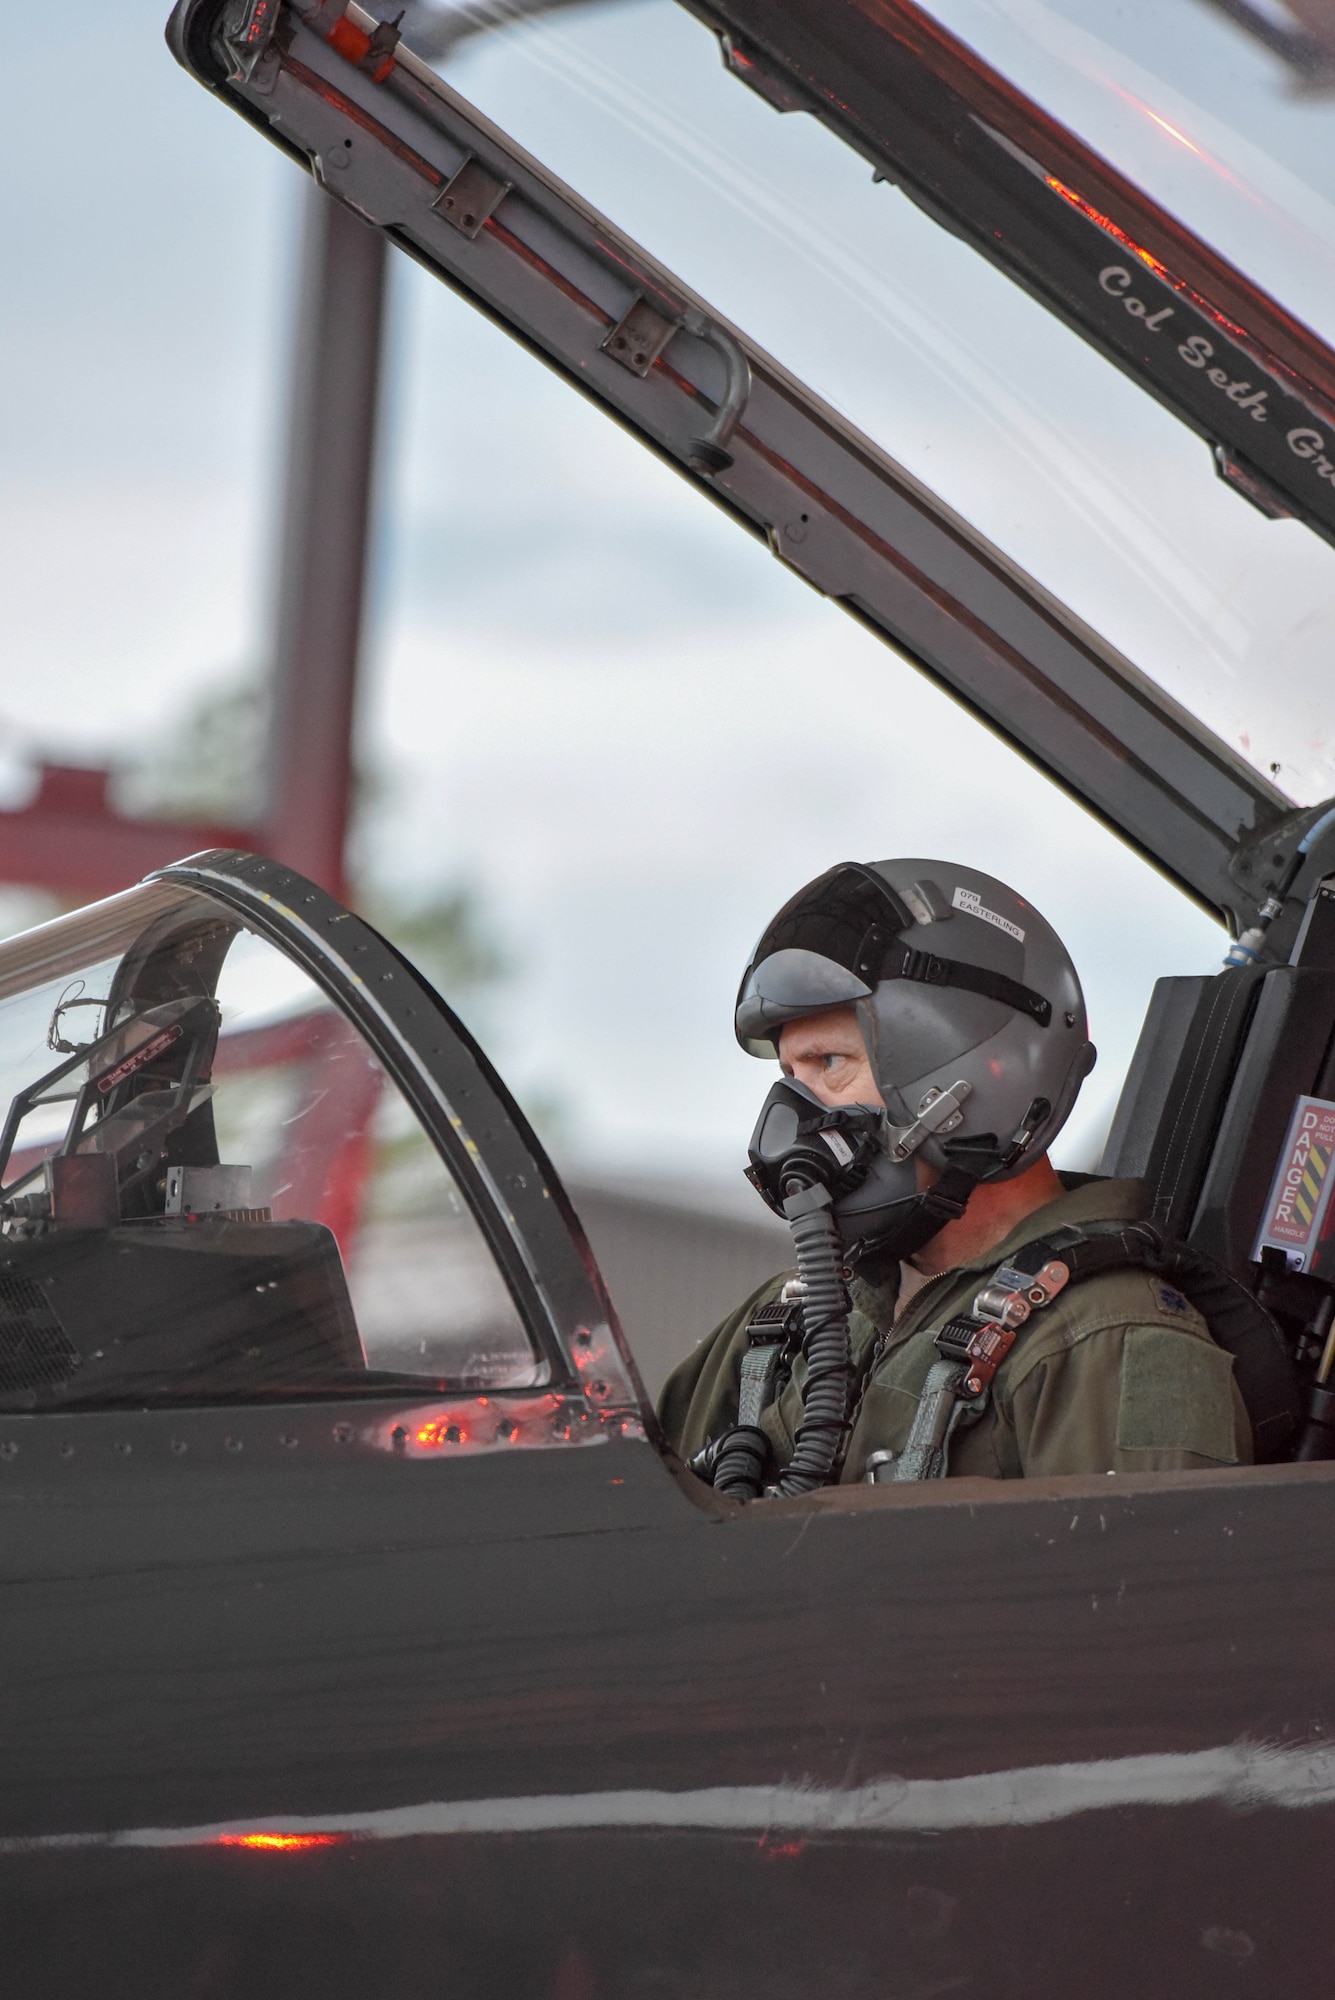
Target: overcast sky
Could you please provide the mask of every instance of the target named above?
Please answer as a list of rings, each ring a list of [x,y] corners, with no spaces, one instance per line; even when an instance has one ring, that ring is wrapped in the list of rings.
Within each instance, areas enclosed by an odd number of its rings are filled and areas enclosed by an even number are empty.
[[[739,1156],[767,1077],[731,1042],[731,998],[751,940],[782,899],[836,859],[910,853],[973,861],[1014,882],[1065,934],[1085,978],[1102,1061],[1070,1130],[1067,1157],[1088,1162],[1157,973],[1205,970],[1223,950],[1217,928],[874,639],[807,588],[527,355],[414,267],[394,274],[381,509],[361,727],[364,755],[393,774],[368,839],[378,872],[420,887],[475,884],[518,966],[488,1033],[511,1079],[564,1101],[571,1147],[596,1163],[716,1171]],[[459,59],[452,80],[1170,686],[1302,798],[1335,791],[1326,690],[1335,617],[1335,558],[1302,528],[1265,522],[1211,477],[1205,447],[808,121],[779,118],[724,74],[706,33],[668,0],[642,0],[496,39]],[[7,397],[0,468],[0,717],[11,797],[31,754],[131,758],[202,690],[263,666],[300,175],[175,67],[161,42],[163,0],[82,1],[30,17],[4,120],[15,160],[3,221],[8,310],[0,336]],[[1051,50],[1026,83],[1055,97],[1091,72],[1193,129],[1200,155],[1158,138],[1139,114],[1100,143],[1143,148],[1137,171],[1204,222],[1219,206],[1217,162],[1248,190],[1234,255],[1283,213],[1298,244],[1318,239],[1327,212],[1330,106],[1286,104],[1275,65],[1191,0],[1165,1],[1157,79],[1135,60],[1157,11],[1124,5],[1115,19],[1123,45],[1092,60],[1085,25],[1040,17]],[[1018,8],[950,15],[1016,63]],[[1303,308],[1319,320],[1335,290],[1317,258]]]

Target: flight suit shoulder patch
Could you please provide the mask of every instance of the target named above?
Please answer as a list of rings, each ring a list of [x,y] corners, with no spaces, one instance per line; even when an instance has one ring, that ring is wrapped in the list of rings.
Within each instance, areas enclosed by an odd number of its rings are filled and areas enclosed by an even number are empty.
[[[1213,1345],[1204,1319],[1180,1292],[1144,1270],[1128,1268],[1112,1270],[1074,1285],[1029,1322],[1005,1366],[1009,1383],[1018,1384],[1036,1366],[1104,1335],[1135,1326],[1156,1326],[1206,1345]]]
[[[1193,1453],[1228,1465],[1237,1462],[1233,1425],[1230,1356],[1209,1341],[1169,1326],[1133,1326],[1127,1330],[1122,1359],[1116,1441],[1121,1449],[1177,1450]]]

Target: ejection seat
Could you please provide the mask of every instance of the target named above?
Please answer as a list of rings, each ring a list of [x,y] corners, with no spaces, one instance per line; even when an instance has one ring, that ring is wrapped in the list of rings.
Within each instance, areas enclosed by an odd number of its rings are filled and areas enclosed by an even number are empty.
[[[1164,978],[1157,982],[1100,1165],[1101,1173],[1140,1178],[1146,1185],[1150,1220],[1213,1258],[1255,1293],[1280,1328],[1301,1387],[1308,1418],[1296,1434],[1257,1439],[1257,1458],[1335,1458],[1335,1215],[1331,1139],[1335,1139],[1335,876],[1328,876],[1311,896],[1288,964],[1230,964],[1215,975]]]

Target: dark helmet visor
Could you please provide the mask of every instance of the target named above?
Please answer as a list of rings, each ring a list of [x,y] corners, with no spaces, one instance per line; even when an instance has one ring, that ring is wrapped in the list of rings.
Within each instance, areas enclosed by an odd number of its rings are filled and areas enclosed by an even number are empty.
[[[766,929],[751,956],[738,993],[735,1015],[737,1039],[759,1054],[783,1021],[859,996],[889,978],[957,988],[1002,1001],[1047,1027],[1052,1009],[1046,997],[996,971],[906,946],[899,935],[914,926],[915,917],[880,875],[863,864],[845,862],[815,880],[784,906]],[[854,984],[843,990],[835,968],[851,976]],[[767,961],[777,960],[773,982],[766,975]]]
[[[859,863],[838,864],[801,891],[784,906],[764,932],[751,957],[742,985],[768,957],[789,950],[811,953],[846,969],[870,988],[877,983],[887,948],[899,933],[911,927],[915,919],[881,876]]]

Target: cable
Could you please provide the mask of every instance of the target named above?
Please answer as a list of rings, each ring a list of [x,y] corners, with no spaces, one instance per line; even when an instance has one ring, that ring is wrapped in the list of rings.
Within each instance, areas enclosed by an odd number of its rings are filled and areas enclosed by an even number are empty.
[[[1309,827],[1296,847],[1281,880],[1269,893],[1260,907],[1258,924],[1246,930],[1234,941],[1224,959],[1224,968],[1239,968],[1260,963],[1260,950],[1270,923],[1281,914],[1285,899],[1293,886],[1309,851],[1321,834],[1335,822],[1335,806],[1332,806]]]

